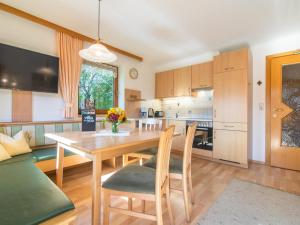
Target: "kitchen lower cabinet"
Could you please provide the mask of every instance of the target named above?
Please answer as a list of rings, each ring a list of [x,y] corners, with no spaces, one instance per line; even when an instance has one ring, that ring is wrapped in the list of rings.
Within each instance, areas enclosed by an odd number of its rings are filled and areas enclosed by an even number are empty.
[[[214,144],[213,157],[214,159],[223,160],[230,162],[238,163],[247,166],[247,135],[248,133],[244,131],[228,130],[216,130],[215,128],[214,133]]]

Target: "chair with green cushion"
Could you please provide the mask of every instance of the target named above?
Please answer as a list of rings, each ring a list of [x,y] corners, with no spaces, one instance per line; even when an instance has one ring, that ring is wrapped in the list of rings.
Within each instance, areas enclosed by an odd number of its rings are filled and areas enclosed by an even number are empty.
[[[152,158],[153,156],[157,154],[157,148],[150,148],[152,149],[147,149],[140,151],[123,155],[123,166],[125,166],[129,164],[134,163],[138,161],[141,166],[143,164],[143,160],[148,160]],[[140,120],[139,125],[139,129],[142,130],[142,129],[149,130],[162,130],[162,120],[160,120],[152,118],[148,118],[146,119]],[[129,159],[132,158],[134,159]]]
[[[182,180],[184,199],[185,208],[187,221],[189,222],[190,220],[191,203],[194,204],[194,197],[192,185],[191,167],[192,147],[194,137],[197,125],[196,123],[189,126],[185,142],[184,153],[183,157],[171,154],[170,158],[170,162],[169,169],[171,179],[177,179]],[[145,162],[143,166],[156,169],[157,165],[157,158],[155,155],[153,158]]]
[[[157,158],[158,166],[156,170],[152,168],[135,165],[129,165],[124,167],[118,171],[102,184],[102,189],[104,198],[103,203],[104,221],[104,225],[109,225],[110,210],[111,211],[127,215],[156,221],[158,225],[163,225],[162,206],[162,197],[166,195],[167,206],[171,224],[174,224],[172,213],[170,200],[169,179],[169,166],[170,154],[175,126],[172,126],[162,132],[159,143]],[[143,201],[155,201],[156,215],[148,214],[144,212],[133,212],[130,208],[127,210],[110,206],[111,197],[112,195],[119,196],[123,196],[129,198],[135,198],[140,199]]]

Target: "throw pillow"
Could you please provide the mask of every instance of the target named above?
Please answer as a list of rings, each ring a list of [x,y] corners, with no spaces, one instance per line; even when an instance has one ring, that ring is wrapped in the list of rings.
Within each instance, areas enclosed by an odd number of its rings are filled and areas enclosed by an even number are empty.
[[[27,143],[25,135],[23,131],[19,131],[12,139],[12,137],[2,134],[0,134],[0,143],[5,149],[10,156],[13,156],[30,152],[32,151]]]
[[[11,157],[6,151],[4,147],[0,144],[0,161],[3,161],[11,158]]]

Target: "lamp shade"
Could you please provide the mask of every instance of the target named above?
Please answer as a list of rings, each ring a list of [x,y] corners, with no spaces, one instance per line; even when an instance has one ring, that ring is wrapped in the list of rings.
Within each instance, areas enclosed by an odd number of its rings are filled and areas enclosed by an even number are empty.
[[[85,49],[80,50],[79,53],[80,57],[81,57],[86,60],[89,61],[100,63],[109,63],[113,62],[117,60],[117,56],[109,51],[104,45],[98,42]]]

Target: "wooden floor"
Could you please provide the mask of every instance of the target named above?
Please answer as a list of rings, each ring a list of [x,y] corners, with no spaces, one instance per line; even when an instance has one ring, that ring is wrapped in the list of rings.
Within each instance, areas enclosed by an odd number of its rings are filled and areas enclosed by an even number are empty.
[[[244,169],[216,163],[193,157],[192,166],[193,183],[196,200],[193,210],[191,223],[186,223],[185,218],[182,194],[176,191],[171,193],[171,198],[176,225],[193,224],[199,219],[214,202],[230,182],[234,178],[256,183],[300,195],[300,172],[293,171],[270,167],[257,164],[251,164],[249,169]],[[91,164],[80,167],[67,170],[64,175],[64,183],[63,190],[70,198],[74,202],[78,215],[74,225],[86,225],[90,224],[91,218]],[[118,214],[111,214],[110,225],[151,225],[156,223],[146,220],[138,219]],[[115,197],[112,204],[122,207],[127,207],[126,199]],[[112,168],[104,167],[104,171],[103,180],[112,172]],[[146,207],[147,212],[154,213],[153,204],[147,202]],[[140,201],[134,201],[134,210],[140,210]],[[164,216],[164,224],[169,225],[167,214],[165,211]],[[178,188],[180,184],[172,182],[172,186]],[[118,166],[122,163],[118,160]],[[53,175],[49,176],[53,179]]]

